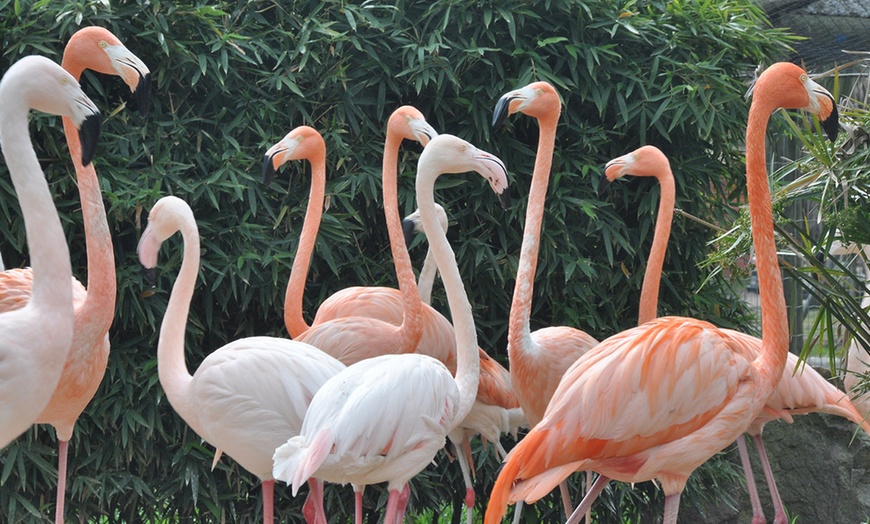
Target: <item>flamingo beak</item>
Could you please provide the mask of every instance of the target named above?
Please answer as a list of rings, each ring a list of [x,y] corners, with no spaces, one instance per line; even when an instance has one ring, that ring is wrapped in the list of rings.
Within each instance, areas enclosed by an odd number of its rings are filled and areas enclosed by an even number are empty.
[[[415,229],[415,225],[413,221],[405,217],[402,221],[402,225],[403,235],[406,246],[410,245],[414,238]]]
[[[274,157],[276,153],[271,155],[267,153],[264,157],[262,168],[263,178],[263,182],[266,187],[270,185],[275,173],[274,161]]]
[[[153,268],[143,267],[142,268],[143,276],[146,281],[151,287],[155,287],[156,283],[157,276],[156,272],[156,268],[152,267]]]
[[[81,160],[83,166],[88,166],[92,161],[95,156],[97,143],[101,127],[101,118],[98,112],[86,117],[78,129],[79,137],[82,148],[82,156]]]
[[[510,113],[511,102],[520,98],[519,96],[513,93],[508,93],[500,98],[497,103],[494,111],[494,115],[491,123],[493,129],[498,129],[503,125]]]
[[[151,97],[150,72],[143,75],[139,72],[139,81],[133,95],[137,102],[138,111],[143,118],[147,116],[150,110]]]
[[[832,142],[836,141],[839,131],[839,114],[837,105],[832,96],[827,90],[820,88],[815,91],[822,96],[820,105],[823,109],[816,115],[820,120],[821,125],[827,136]]]

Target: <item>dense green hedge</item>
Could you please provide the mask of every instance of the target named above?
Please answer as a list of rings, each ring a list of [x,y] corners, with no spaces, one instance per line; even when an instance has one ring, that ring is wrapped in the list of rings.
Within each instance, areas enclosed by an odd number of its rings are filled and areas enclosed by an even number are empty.
[[[633,324],[658,193],[648,179],[621,183],[600,202],[594,192],[604,161],[649,142],[669,153],[678,183],[678,207],[711,220],[721,219],[742,189],[742,159],[734,146],[743,138],[746,80],[757,64],[782,54],[789,37],[770,28],[751,0],[681,0],[668,2],[444,0],[353,3],[333,0],[228,2],[0,0],[0,72],[24,54],[40,53],[59,60],[65,42],[78,27],[94,24],[109,28],[152,68],[154,102],[146,119],[122,106],[130,95],[120,81],[86,72],[81,84],[108,116],[96,163],[114,236],[119,292],[109,368],[99,393],[79,422],[71,446],[68,521],[135,522],[154,517],[203,522],[255,522],[259,517],[259,489],[254,479],[226,458],[210,473],[211,453],[168,406],[156,376],[156,333],[180,259],[179,241],[164,250],[156,295],[146,298],[134,250],[148,209],[158,197],[173,193],[192,204],[203,238],[203,266],[188,328],[188,364],[192,370],[209,351],[237,338],[257,334],[283,335],[282,302],[307,198],[308,166],[288,165],[268,190],[258,180],[264,150],[296,125],[308,124],[323,132],[328,148],[328,204],[306,290],[308,318],[324,298],[345,285],[394,283],[380,202],[380,167],[385,119],[399,104],[415,104],[439,131],[457,134],[502,157],[510,168],[515,207],[504,213],[487,187],[474,177],[455,177],[438,192],[453,218],[450,233],[475,312],[481,345],[506,364],[505,335],[538,129],[531,119],[519,115],[497,133],[488,128],[495,101],[506,91],[540,78],[554,83],[564,99],[538,272],[533,327],[573,324],[600,338]],[[707,272],[696,265],[705,258],[710,230],[677,218],[666,264],[660,313],[691,314],[731,326],[742,323],[744,312],[731,289],[719,279],[697,291]],[[54,436],[39,426],[0,453],[0,520],[32,522],[53,512],[55,476]],[[86,280],[84,244],[74,180],[58,119],[37,117],[33,126],[34,140],[67,227],[76,275]],[[458,469],[442,460],[414,482],[413,512],[462,500]],[[26,265],[23,228],[8,177],[0,175],[0,250],[9,266]],[[419,146],[404,146],[400,194],[402,209],[414,209],[413,172]],[[275,507],[282,520],[298,521],[301,503],[279,488]],[[646,499],[652,489],[638,495],[617,491],[599,505],[604,515],[610,506],[648,511],[622,498]],[[350,488],[328,490],[329,512],[346,519]],[[490,457],[478,472],[478,499],[484,504],[497,464]],[[560,508],[538,504],[526,521],[558,520]],[[369,510],[384,499],[375,486],[366,493]]]

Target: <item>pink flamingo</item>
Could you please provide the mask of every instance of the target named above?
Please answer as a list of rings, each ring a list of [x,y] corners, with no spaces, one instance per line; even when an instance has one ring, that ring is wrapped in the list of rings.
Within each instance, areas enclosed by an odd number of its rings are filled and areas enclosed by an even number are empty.
[[[534,426],[541,420],[558,383],[566,370],[582,355],[599,342],[583,331],[572,327],[564,326],[547,327],[531,332],[530,319],[542,223],[555,143],[556,129],[561,111],[561,101],[553,86],[545,82],[536,82],[505,94],[499,99],[494,112],[493,127],[499,127],[510,114],[520,112],[537,119],[540,132],[528,202],[520,256],[509,321],[508,342],[509,368],[513,390],[529,423]],[[570,515],[572,504],[566,483],[562,482],[559,486],[566,515]]]
[[[765,423],[779,418],[791,423],[794,415],[818,412],[833,414],[846,418],[860,425],[870,435],[870,424],[865,421],[856,406],[849,401],[846,394],[838,389],[812,368],[799,367],[799,356],[789,353],[782,377],[761,413],[750,426],[748,432],[754,439],[763,468],[776,513],[774,524],[786,524],[787,517],[779,495],[761,435]],[[641,296],[639,315],[639,324],[656,318],[659,286],[666,247],[670,233],[675,201],[674,179],[668,160],[662,152],[653,146],[644,146],[632,152],[607,162],[603,184],[625,176],[651,176],[657,178],[661,187],[661,196],[654,238]],[[744,438],[742,434],[737,440],[739,453],[745,473],[753,511],[753,524],[763,524],[765,520],[755,483]],[[741,345],[738,349],[746,358],[754,359],[761,350],[761,339],[734,331],[726,330]]]
[[[28,116],[30,109],[67,117],[82,136],[81,163],[87,165],[93,158],[100,125],[99,112],[71,75],[49,59],[30,55],[10,66],[0,82],[0,143],[20,204],[25,223],[33,274],[31,298],[19,309],[0,313],[0,376],[4,377],[0,384],[0,447],[4,447],[34,423],[47,404],[61,376],[73,338],[73,307],[69,250],[49,190],[32,145],[28,129]],[[0,283],[17,275],[18,271],[0,273]]]
[[[435,232],[430,238],[454,320],[458,362],[455,380],[443,363],[426,355],[414,354],[387,355],[370,358],[348,367],[325,384],[315,396],[306,415],[301,433],[275,451],[273,475],[292,484],[294,494],[306,478],[314,476],[328,482],[351,483],[356,493],[356,523],[361,522],[361,490],[366,484],[389,481],[389,497],[384,524],[401,522],[408,494],[407,482],[426,466],[444,444],[446,435],[468,415],[475,399],[478,385],[479,365],[474,321],[452,250],[433,213],[435,179],[443,173],[458,173],[474,170],[487,179],[495,192],[503,196],[507,188],[506,170],[501,160],[452,135],[440,135],[431,140],[419,159],[416,187],[418,200],[426,230]]]
[[[73,280],[73,297],[75,312],[73,343],[59,383],[50,401],[35,422],[53,425],[58,439],[58,479],[55,523],[63,523],[68,447],[77,420],[95,394],[104,375],[109,353],[108,331],[114,318],[116,290],[114,250],[96,173],[92,163],[85,167],[80,160],[81,148],[76,128],[69,118],[63,117],[65,134],[76,173],[81,200],[87,250],[88,290],[78,280]],[[64,51],[61,66],[77,80],[86,68],[104,74],[121,76],[137,98],[140,112],[146,113],[149,101],[148,68],[109,31],[100,27],[86,27],[76,32],[70,39]],[[4,279],[0,293],[0,311],[8,311],[22,307],[29,300],[33,271],[25,269],[9,273],[12,278]]]
[[[149,223],[140,240],[138,250],[140,261],[153,278],[159,248],[165,240],[180,231],[184,242],[184,255],[178,277],[173,287],[161,327],[157,350],[159,378],[170,404],[186,423],[205,441],[226,453],[261,480],[264,523],[274,522],[273,506],[274,482],[272,475],[272,453],[291,435],[298,434],[309,402],[321,385],[344,368],[343,364],[317,349],[301,342],[271,337],[251,337],[233,341],[210,353],[192,376],[187,369],[184,356],[184,332],[200,262],[199,236],[193,213],[183,200],[168,195],[156,202],[149,215]],[[315,523],[326,524],[322,503],[322,485],[313,480],[309,484],[314,498]]]
[[[662,317],[608,338],[576,362],[564,375],[543,419],[511,452],[493,489],[485,520],[486,524],[499,522],[510,500],[535,500],[578,469],[599,471],[600,476],[568,522],[582,515],[610,478],[630,483],[658,478],[665,493],[664,524],[676,523],[680,495],[690,472],[745,432],[760,414],[782,376],[788,353],[788,326],[773,233],[773,223],[764,154],[765,132],[770,115],[778,108],[804,108],[819,116],[830,136],[836,135],[837,115],[833,97],[795,64],[777,63],[765,71],[756,82],[746,135],[748,194],[762,305],[762,349],[757,357],[751,360],[740,353],[741,342],[729,333],[701,320],[681,317]]]

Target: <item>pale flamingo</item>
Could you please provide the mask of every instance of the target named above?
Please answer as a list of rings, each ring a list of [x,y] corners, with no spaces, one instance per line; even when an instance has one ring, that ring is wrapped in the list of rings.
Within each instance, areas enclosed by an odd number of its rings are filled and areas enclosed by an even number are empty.
[[[530,332],[530,320],[541,231],[555,143],[556,129],[561,114],[561,101],[554,87],[546,82],[535,82],[522,88],[507,93],[499,99],[494,112],[493,127],[499,127],[510,114],[521,112],[536,119],[539,126],[539,139],[528,200],[521,250],[509,319],[508,344],[509,367],[513,391],[530,425],[534,426],[541,420],[559,381],[566,370],[582,355],[599,342],[583,331],[572,327],[564,326],[547,327]],[[559,485],[565,512],[569,516],[573,507],[566,483]]]
[[[458,361],[455,379],[443,363],[426,355],[415,354],[387,355],[367,359],[349,367],[331,380],[316,394],[306,415],[301,434],[276,450],[273,472],[276,478],[292,483],[294,493],[307,478],[314,476],[328,482],[351,483],[356,491],[356,523],[361,522],[361,489],[367,484],[389,481],[389,498],[384,523],[393,524],[402,521],[408,491],[407,482],[430,463],[435,454],[444,444],[445,438],[469,413],[476,397],[479,375],[479,363],[474,320],[452,250],[433,213],[435,179],[443,173],[458,173],[474,170],[487,179],[495,192],[501,195],[507,191],[506,169],[499,159],[454,136],[440,135],[432,139],[420,156],[416,183],[417,197],[426,229],[437,232],[430,237],[454,322]]]
[[[821,412],[842,416],[860,425],[870,435],[870,424],[862,420],[862,416],[843,391],[839,390],[811,367],[799,366],[799,356],[789,353],[782,377],[761,413],[753,422],[748,431],[756,445],[776,512],[774,524],[783,524],[788,520],[780,498],[761,436],[764,423],[779,419],[792,423],[794,415]],[[657,179],[661,187],[661,195],[653,242],[640,300],[639,325],[657,316],[658,293],[665,253],[670,233],[675,201],[674,179],[668,160],[662,152],[653,146],[644,146],[628,154],[619,157],[607,163],[601,185],[625,176],[651,176]],[[753,524],[763,524],[765,519],[755,484],[743,435],[737,439],[739,453],[745,473],[753,511]],[[734,331],[726,330],[740,344],[739,352],[751,360],[760,352],[762,342],[759,338]]]
[[[495,484],[485,518],[486,524],[499,522],[509,502],[516,500],[534,501],[576,470],[595,470],[601,475],[568,522],[576,522],[610,478],[633,483],[657,478],[666,494],[663,524],[676,523],[680,495],[691,472],[746,431],[761,412],[783,374],[788,354],[788,324],[773,232],[773,221],[765,162],[765,132],[770,115],[778,108],[804,108],[819,116],[831,137],[837,132],[837,113],[833,97],[793,63],[776,63],[761,74],[755,84],[746,137],[747,182],[750,216],[757,264],[762,312],[762,351],[752,360],[740,353],[741,342],[729,332],[702,321],[683,317],[663,317],[615,335],[596,346],[566,372],[541,422],[509,453],[508,459]]]
[[[108,331],[114,318],[116,287],[114,252],[98,180],[93,165],[83,166],[80,160],[81,147],[75,125],[65,116],[63,122],[65,134],[76,173],[80,195],[87,250],[88,284],[87,292],[79,281],[73,280],[73,297],[75,314],[73,342],[60,381],[49,403],[35,422],[50,424],[55,428],[58,441],[58,479],[55,523],[63,523],[68,447],[76,421],[95,394],[104,375],[109,353]],[[120,76],[136,96],[140,112],[147,112],[149,101],[148,68],[109,31],[100,27],[86,27],[76,32],[70,39],[64,51],[61,66],[77,80],[86,68],[104,74]],[[31,269],[10,273],[15,279],[5,279],[0,286],[0,312],[22,307],[29,297],[32,280]]]
[[[22,308],[0,313],[0,376],[4,377],[0,382],[0,447],[4,447],[36,421],[39,414],[46,406],[59,380],[72,343],[73,329],[73,307],[69,250],[44,176],[31,143],[28,127],[28,116],[30,109],[67,117],[82,136],[81,163],[87,166],[93,158],[100,125],[99,111],[81,90],[75,78],[48,58],[30,56],[21,59],[10,67],[0,81],[0,143],[19,201],[24,220],[34,277],[30,298]],[[10,277],[10,272],[0,273],[0,282]]]
[[[417,283],[418,293],[423,303],[427,305],[431,305],[431,298],[435,279],[437,275],[437,265],[434,260],[434,255],[431,248],[429,248],[418,276]],[[404,218],[402,222],[405,244],[409,244],[414,233],[424,234],[419,208],[412,213]],[[449,227],[448,218],[446,211],[441,205],[436,203],[435,210],[439,225],[446,234]]]
[[[298,434],[309,403],[321,385],[344,368],[343,364],[317,349],[301,342],[271,337],[251,337],[233,341],[210,353],[191,376],[186,366],[184,354],[184,336],[190,304],[200,264],[199,234],[193,214],[188,205],[179,198],[168,196],[160,199],[151,210],[148,224],[138,244],[139,259],[152,278],[161,244],[180,230],[184,243],[183,261],[169,299],[160,331],[157,351],[159,380],[171,405],[183,420],[204,440],[227,454],[260,479],[262,488],[264,523],[271,524],[274,520],[273,508],[274,482],[272,475],[272,453],[291,435]],[[309,483],[314,500],[315,523],[326,524],[322,503],[322,486],[312,479]]]

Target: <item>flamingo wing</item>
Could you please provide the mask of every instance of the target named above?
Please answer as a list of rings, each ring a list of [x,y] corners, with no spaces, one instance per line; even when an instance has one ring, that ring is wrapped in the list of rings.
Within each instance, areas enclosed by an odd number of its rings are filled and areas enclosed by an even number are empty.
[[[15,268],[0,272],[0,312],[12,311],[20,308],[27,304],[30,300],[33,276],[32,269],[28,267],[26,268]],[[74,307],[77,308],[86,300],[86,288],[77,279],[73,278],[72,283],[73,299]]]

